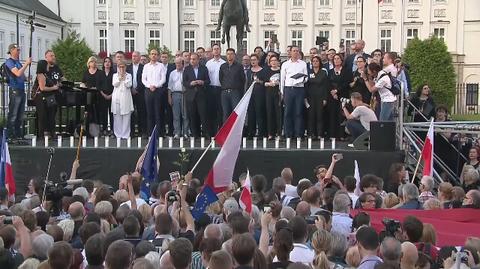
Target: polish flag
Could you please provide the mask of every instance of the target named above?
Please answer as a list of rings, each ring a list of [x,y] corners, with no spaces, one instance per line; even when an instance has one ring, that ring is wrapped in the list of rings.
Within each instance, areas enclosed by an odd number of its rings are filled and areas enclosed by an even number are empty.
[[[244,185],[242,191],[240,195],[239,202],[240,207],[245,211],[249,213],[253,212],[252,211],[252,200],[250,186],[251,186],[250,181],[250,177],[249,170],[247,170],[247,174]]]
[[[215,193],[219,193],[227,189],[232,182],[233,173],[240,148],[242,140],[242,134],[248,107],[252,92],[255,83],[252,84],[242,98],[234,110],[227,119],[226,121],[215,137],[215,142],[222,147],[205,181],[205,184],[211,187]]]
[[[433,118],[432,118],[425,142],[422,150],[421,157],[424,162],[423,175],[426,176],[433,176],[433,169],[434,149],[433,151],[434,143],[434,122]]]
[[[12,199],[15,197],[16,187],[15,178],[14,180],[12,165],[10,157],[8,145],[6,137],[7,135],[6,129],[3,130],[3,135],[1,147],[1,155],[0,178],[0,187],[4,187],[7,189],[9,198]]]

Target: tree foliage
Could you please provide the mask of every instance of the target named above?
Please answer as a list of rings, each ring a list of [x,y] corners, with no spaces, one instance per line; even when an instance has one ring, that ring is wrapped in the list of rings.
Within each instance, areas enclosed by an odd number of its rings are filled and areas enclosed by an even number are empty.
[[[411,91],[413,92],[423,84],[428,84],[432,90],[433,98],[437,104],[443,104],[449,107],[452,106],[455,98],[456,84],[456,76],[451,56],[444,41],[434,36],[424,40],[415,39],[410,41],[402,58],[405,63],[409,65],[409,72],[413,89]]]
[[[59,39],[52,45],[52,49],[56,56],[57,62],[64,74],[64,77],[68,80],[77,82],[81,80],[83,73],[86,68],[86,63],[89,57],[93,55],[93,51],[89,48],[84,38],[80,39],[80,35],[74,31],[70,31],[65,39]]]
[[[168,54],[169,62],[173,62],[174,58],[174,55],[173,55],[171,50],[166,46],[164,45],[160,47],[155,45],[152,41],[151,43],[149,43],[147,52],[146,54],[148,55],[151,49],[156,49],[159,53],[159,57],[160,55],[160,54],[164,53],[164,52]]]

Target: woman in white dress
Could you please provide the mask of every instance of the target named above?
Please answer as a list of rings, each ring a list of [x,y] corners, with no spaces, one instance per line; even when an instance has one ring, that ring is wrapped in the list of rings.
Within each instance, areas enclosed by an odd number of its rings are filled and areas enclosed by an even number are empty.
[[[113,76],[112,83],[114,87],[113,94],[112,92],[111,110],[114,120],[114,133],[117,138],[126,138],[130,137],[130,130],[131,114],[134,110],[133,101],[130,89],[132,85],[132,78],[130,74],[126,72],[126,66],[124,62],[120,62],[117,66],[117,72]]]

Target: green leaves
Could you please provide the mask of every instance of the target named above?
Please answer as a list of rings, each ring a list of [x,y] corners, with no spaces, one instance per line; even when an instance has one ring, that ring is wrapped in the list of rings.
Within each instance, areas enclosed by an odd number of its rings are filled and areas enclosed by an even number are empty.
[[[174,60],[174,55],[173,55],[171,50],[166,46],[164,45],[161,47],[157,46],[153,43],[149,43],[147,53],[146,53],[148,56],[151,49],[156,49],[159,53],[160,54],[164,53],[164,52],[168,54],[169,58],[169,62],[173,62]]]
[[[82,78],[83,71],[87,68],[86,64],[89,57],[93,55],[93,51],[89,48],[84,39],[80,39],[80,35],[74,31],[70,31],[64,40],[59,39],[52,45],[52,49],[56,56],[57,63],[60,67],[64,73],[65,78],[70,81],[79,82]]]
[[[432,90],[433,97],[437,105],[442,104],[450,107],[454,104],[456,84],[456,76],[451,56],[444,41],[434,36],[424,40],[415,39],[410,41],[402,58],[405,63],[409,65],[409,74],[411,79],[412,87],[411,92],[415,92],[418,87],[428,84]]]

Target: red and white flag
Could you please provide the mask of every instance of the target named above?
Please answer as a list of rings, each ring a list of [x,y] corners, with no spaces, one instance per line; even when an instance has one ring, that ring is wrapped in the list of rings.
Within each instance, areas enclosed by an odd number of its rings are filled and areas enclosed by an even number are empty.
[[[215,142],[222,147],[205,181],[205,184],[211,187],[215,193],[219,193],[227,189],[232,182],[233,174],[236,162],[239,152],[242,140],[242,134],[248,107],[252,92],[255,83],[252,84],[237,105],[215,137]]]
[[[252,200],[250,187],[251,185],[250,180],[250,176],[248,168],[247,170],[247,174],[244,185],[242,191],[240,195],[239,202],[240,207],[245,211],[249,213],[253,212],[252,211]]]
[[[421,157],[424,162],[423,175],[426,176],[433,176],[433,171],[434,149],[434,121],[432,117],[430,124],[430,125],[425,141],[424,145],[422,150]]]
[[[1,151],[0,172],[0,187],[5,187],[8,192],[9,200],[14,201],[16,190],[16,184],[13,173],[12,164],[10,157],[8,145],[6,137],[7,135],[6,129],[3,130],[3,135],[1,147]]]

